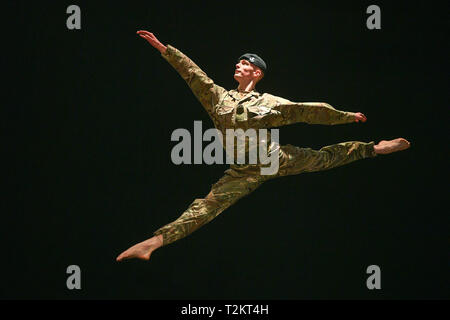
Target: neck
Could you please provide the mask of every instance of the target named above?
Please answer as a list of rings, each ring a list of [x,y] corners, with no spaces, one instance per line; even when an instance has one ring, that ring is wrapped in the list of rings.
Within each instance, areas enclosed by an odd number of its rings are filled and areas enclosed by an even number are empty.
[[[237,89],[240,92],[249,92],[255,89],[256,84],[254,80],[247,80],[249,81],[244,81],[239,83],[239,85]]]

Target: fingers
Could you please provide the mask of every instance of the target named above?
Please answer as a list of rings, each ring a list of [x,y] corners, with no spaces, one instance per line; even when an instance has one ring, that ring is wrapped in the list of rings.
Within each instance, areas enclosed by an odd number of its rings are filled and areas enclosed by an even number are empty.
[[[366,122],[367,121],[367,117],[363,114],[361,113],[363,123],[364,122]]]
[[[367,121],[367,117],[363,114],[358,112],[358,113],[355,114],[355,122],[359,122],[360,121],[365,122]]]
[[[139,30],[138,32],[137,30],[137,34],[144,39],[148,41],[148,42],[154,46],[157,41],[156,37],[151,33],[147,31],[143,30]]]
[[[141,36],[149,36],[147,37],[155,38],[154,34],[150,32],[143,30],[137,30],[139,31],[135,32]]]
[[[151,37],[145,34],[140,34],[139,36],[144,39],[148,41],[149,43],[153,44],[155,42],[154,38]]]

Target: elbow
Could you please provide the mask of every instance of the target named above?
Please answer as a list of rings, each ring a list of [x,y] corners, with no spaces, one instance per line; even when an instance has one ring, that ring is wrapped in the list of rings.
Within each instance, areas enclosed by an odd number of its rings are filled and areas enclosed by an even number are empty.
[[[321,103],[322,107],[323,107],[335,110],[335,108],[329,104],[324,102]]]

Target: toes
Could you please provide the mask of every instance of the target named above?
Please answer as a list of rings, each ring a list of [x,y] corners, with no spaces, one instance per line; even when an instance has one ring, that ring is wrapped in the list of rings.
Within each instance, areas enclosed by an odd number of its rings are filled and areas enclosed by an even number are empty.
[[[404,144],[409,147],[410,146],[410,142],[407,140],[403,138],[400,138],[400,142]]]
[[[126,251],[124,252],[122,252],[116,259],[116,261],[121,261],[125,259],[130,255],[126,253],[128,252]]]

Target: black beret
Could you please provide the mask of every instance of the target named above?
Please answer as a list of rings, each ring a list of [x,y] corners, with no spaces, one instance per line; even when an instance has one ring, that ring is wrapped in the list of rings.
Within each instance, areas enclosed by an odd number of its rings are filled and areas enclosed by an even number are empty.
[[[239,58],[239,62],[241,60],[246,60],[250,62],[260,68],[265,73],[267,69],[267,65],[266,64],[262,58],[255,54],[250,53],[246,53]]]

